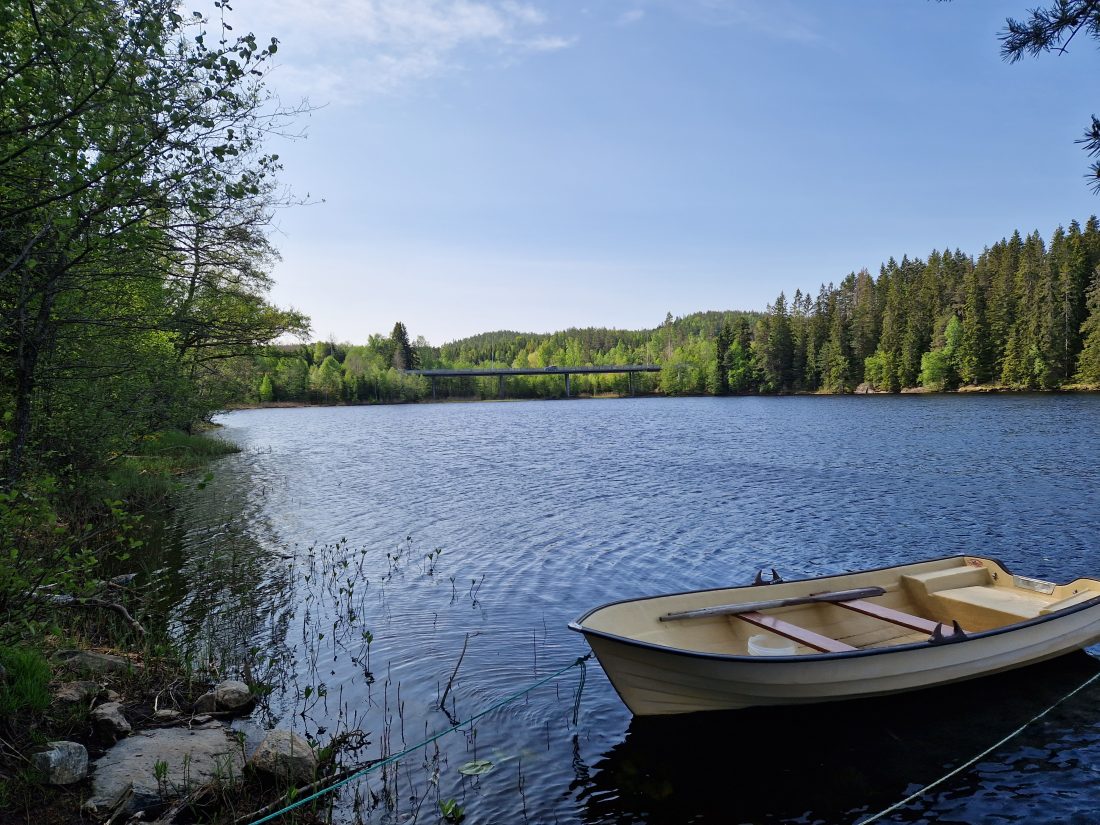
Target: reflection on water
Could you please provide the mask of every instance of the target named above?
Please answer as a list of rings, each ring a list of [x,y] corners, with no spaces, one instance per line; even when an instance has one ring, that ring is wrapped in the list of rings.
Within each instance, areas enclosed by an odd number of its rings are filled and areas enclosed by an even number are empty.
[[[912,694],[820,706],[699,714],[678,718],[634,718],[623,739],[594,762],[577,791],[584,804],[584,820],[591,823],[630,822],[665,823],[700,822],[855,822],[883,810],[985,750],[1100,671],[1100,663],[1084,652],[1009,674]],[[1023,762],[1037,750],[1055,750],[1050,743],[1079,735],[1080,710],[1100,700],[1100,688],[1094,684],[1074,698],[1072,708],[1061,707],[974,768],[974,775],[1002,771],[1006,763],[1022,774],[1023,783],[996,789],[983,812],[997,811],[1001,821],[1035,822],[1026,804],[1038,789]],[[935,790],[893,814],[886,822],[922,821],[925,809],[939,807]],[[1062,807],[1056,800],[1046,806],[1046,816],[1064,816],[1078,809],[1079,800]],[[956,797],[969,782],[965,776],[950,786],[947,798]]]
[[[1018,572],[1061,580],[1100,572],[1096,527],[1100,513],[1100,396],[981,398],[652,399],[249,411],[225,416],[222,434],[244,450],[217,462],[211,483],[189,490],[150,567],[173,631],[195,656],[234,676],[243,664],[275,688],[245,731],[254,741],[271,724],[290,726],[322,743],[351,727],[367,731],[367,758],[399,751],[531,684],[587,652],[566,622],[597,604],[646,594],[747,583],[758,566],[775,566],[788,577],[815,576],[959,552],[993,554]],[[907,697],[800,709],[633,721],[593,661],[574,726],[575,669],[358,787],[363,820],[437,822],[440,801],[455,800],[468,822],[848,822],[880,810],[979,752],[1088,677],[1095,663],[1081,656],[1009,676]],[[981,822],[994,812],[1004,821],[1068,821],[1100,799],[1093,787],[1100,753],[1095,691],[1090,687],[986,759],[887,820]],[[495,770],[480,777],[463,776],[457,768],[474,759],[489,759]],[[355,821],[354,791],[336,808],[342,820]]]

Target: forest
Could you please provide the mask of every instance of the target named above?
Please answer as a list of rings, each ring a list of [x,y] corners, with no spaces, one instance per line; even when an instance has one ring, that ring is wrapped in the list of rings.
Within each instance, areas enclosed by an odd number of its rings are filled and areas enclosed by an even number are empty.
[[[433,347],[421,336],[411,343],[405,325],[398,321],[390,335],[373,334],[363,346],[330,342],[272,347],[254,360],[238,385],[251,387],[247,402],[378,403],[415,401],[432,397],[429,382],[405,369],[532,368],[633,364],[659,364],[662,371],[635,377],[634,391],[672,395],[745,393],[946,391],[967,387],[1006,390],[1048,390],[1100,386],[1100,224],[1095,216],[1055,229],[1048,242],[1036,230],[1025,236],[1018,231],[984,249],[976,258],[957,249],[934,250],[924,259],[905,256],[883,263],[876,277],[865,269],[808,292],[781,293],[763,313],[743,311],[701,312],[666,320],[652,329],[633,331],[600,328],[571,329],[546,335],[496,331]],[[566,392],[560,375],[507,377],[506,396],[516,398],[560,397]],[[493,398],[500,392],[496,377],[439,380],[438,397]],[[627,377],[622,375],[573,376],[574,394],[627,394]]]

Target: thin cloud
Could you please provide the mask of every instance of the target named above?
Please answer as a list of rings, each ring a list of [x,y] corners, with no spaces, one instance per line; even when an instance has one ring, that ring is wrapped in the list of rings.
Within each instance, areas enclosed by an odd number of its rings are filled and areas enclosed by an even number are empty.
[[[633,8],[621,14],[616,21],[616,25],[625,26],[634,24],[643,19],[645,15],[645,10],[638,8]]]
[[[245,20],[258,32],[271,32],[281,39],[279,72],[273,79],[285,94],[304,94],[319,102],[352,102],[371,95],[400,93],[433,78],[464,70],[486,57],[515,59],[526,54],[552,52],[571,47],[577,40],[549,31],[549,17],[536,5],[518,0],[282,0],[265,10],[262,21]]]

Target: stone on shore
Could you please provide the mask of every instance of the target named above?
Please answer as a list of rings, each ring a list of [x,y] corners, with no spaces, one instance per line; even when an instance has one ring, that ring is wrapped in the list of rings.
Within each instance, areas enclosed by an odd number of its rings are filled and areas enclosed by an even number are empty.
[[[249,767],[257,772],[297,786],[314,780],[318,763],[316,755],[306,740],[298,734],[290,731],[274,730],[268,734],[248,761]]]
[[[52,658],[53,662],[73,671],[86,671],[94,673],[124,673],[141,668],[141,665],[115,655],[76,650],[58,651]]]
[[[122,705],[117,702],[107,702],[95,708],[91,712],[90,717],[97,731],[116,739],[129,735],[132,730],[131,725],[122,713]]]
[[[100,685],[93,681],[73,681],[62,684],[54,694],[55,701],[67,703],[80,703],[90,701],[100,693]]]
[[[199,712],[230,711],[243,711],[249,707],[255,699],[246,683],[234,680],[228,680],[220,683],[211,690],[199,697],[195,703],[195,710]]]
[[[32,765],[44,774],[48,784],[57,785],[67,785],[81,781],[86,777],[88,770],[88,753],[84,746],[78,743],[66,741],[48,742],[48,750],[38,752],[31,755]]]
[[[125,807],[128,812],[144,810],[165,800],[180,797],[215,779],[231,782],[240,776],[244,763],[241,745],[217,722],[200,729],[168,728],[140,732],[121,741],[94,763],[92,798],[83,807],[93,815],[110,813],[132,783],[134,794]],[[167,772],[160,782],[156,775],[157,763],[164,763]]]

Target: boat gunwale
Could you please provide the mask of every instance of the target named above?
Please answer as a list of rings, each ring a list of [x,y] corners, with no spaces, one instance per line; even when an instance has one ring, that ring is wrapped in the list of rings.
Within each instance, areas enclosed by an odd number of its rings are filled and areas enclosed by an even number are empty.
[[[969,633],[961,640],[934,643],[930,640],[877,648],[867,648],[838,652],[823,652],[765,657],[740,654],[712,653],[662,645],[583,626],[582,622],[600,610],[622,604],[648,601],[654,599],[752,587],[752,584],[739,587],[720,587],[661,594],[616,600],[594,607],[569,623],[568,628],[585,636],[593,636],[617,642],[627,646],[645,649],[669,655],[717,661],[725,661],[741,663],[775,664],[816,662],[900,652],[965,643],[1008,633],[1072,615],[1081,611],[1100,607],[1100,592],[1093,598],[1057,611],[989,630]],[[1008,575],[1014,575],[1008,567],[997,558],[970,554],[957,554],[948,556],[843,573],[788,580],[782,583],[801,583],[908,567],[913,565],[948,560],[973,558],[996,563]],[[1086,577],[1080,576],[1062,583],[1055,582],[1055,586],[1065,586]]]

